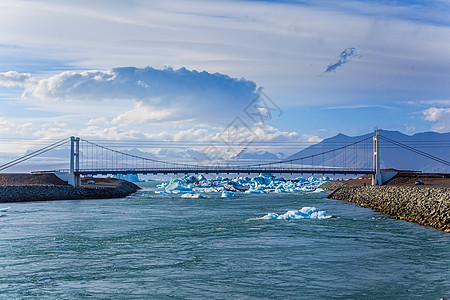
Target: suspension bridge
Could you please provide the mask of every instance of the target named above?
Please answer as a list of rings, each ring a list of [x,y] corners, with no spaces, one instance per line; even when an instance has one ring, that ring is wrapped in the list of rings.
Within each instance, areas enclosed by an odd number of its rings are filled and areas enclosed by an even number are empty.
[[[69,169],[48,171],[36,171],[32,173],[52,172],[65,181],[74,186],[81,186],[81,176],[90,175],[147,174],[198,174],[202,173],[231,174],[269,173],[280,174],[337,174],[350,175],[367,174],[372,175],[372,184],[379,185],[394,176],[396,172],[383,172],[380,168],[380,140],[382,139],[392,144],[448,166],[450,166],[450,162],[388,138],[381,136],[377,130],[373,136],[332,149],[294,159],[252,164],[215,162],[205,156],[205,160],[197,161],[197,163],[185,163],[165,161],[131,154],[120,151],[77,137],[66,138],[13,160],[0,166],[0,172],[50,151],[59,148],[69,145],[70,149],[69,162]]]

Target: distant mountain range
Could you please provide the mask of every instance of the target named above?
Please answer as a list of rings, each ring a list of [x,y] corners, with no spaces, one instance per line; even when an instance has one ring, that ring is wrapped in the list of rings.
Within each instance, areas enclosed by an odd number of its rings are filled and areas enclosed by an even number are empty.
[[[320,143],[313,145],[286,158],[287,160],[305,157],[341,147],[367,138],[368,140],[365,142],[349,148],[345,152],[341,151],[339,155],[335,156],[331,153],[324,156],[326,158],[316,157],[316,162],[323,160],[323,165],[331,165],[337,161],[342,163],[345,160],[350,167],[355,166],[362,168],[372,167],[372,162],[366,158],[371,156],[373,152],[373,143],[371,138],[375,133],[370,133],[363,135],[354,137],[350,137],[343,134],[339,134],[333,137],[325,139]],[[392,168],[402,170],[414,170],[426,172],[435,172],[450,173],[450,167],[395,145],[385,140],[380,139],[380,146],[381,168]],[[380,135],[387,138],[414,148],[450,162],[450,133],[442,133],[430,132],[418,133],[411,136],[403,134],[397,131],[380,130]]]

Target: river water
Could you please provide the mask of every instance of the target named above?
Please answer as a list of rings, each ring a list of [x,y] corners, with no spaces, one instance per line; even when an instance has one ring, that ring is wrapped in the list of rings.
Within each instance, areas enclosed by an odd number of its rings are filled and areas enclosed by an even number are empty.
[[[38,202],[2,204],[0,223],[0,299],[40,298],[59,299],[91,298],[96,299],[211,299],[261,299],[276,298],[305,299],[332,298],[355,299],[437,299],[450,296],[450,234],[404,221],[390,219],[369,209],[345,202],[325,198],[326,193],[311,193],[303,192],[284,194],[239,195],[234,198],[222,198],[214,194],[205,199],[185,199],[176,195],[154,194],[156,184],[143,183],[144,190],[124,199]],[[260,218],[269,213],[283,214],[304,207],[315,207],[326,212],[332,218],[324,219],[269,220]]]

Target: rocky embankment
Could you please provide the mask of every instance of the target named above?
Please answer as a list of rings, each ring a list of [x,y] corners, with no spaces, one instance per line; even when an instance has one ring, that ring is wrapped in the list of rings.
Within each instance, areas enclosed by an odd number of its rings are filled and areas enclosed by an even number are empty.
[[[360,186],[356,187],[347,185],[343,182],[329,182],[321,186],[332,191],[327,197],[331,199],[343,200],[366,206],[376,211],[384,213],[396,218],[418,223],[419,224],[432,227],[450,233],[450,188],[433,188],[414,186]]]
[[[68,185],[0,185],[0,202],[14,202],[35,201],[58,200],[87,199],[95,199],[118,198],[126,197],[140,189],[139,187],[132,183],[117,179],[111,186],[84,186],[76,188]]]

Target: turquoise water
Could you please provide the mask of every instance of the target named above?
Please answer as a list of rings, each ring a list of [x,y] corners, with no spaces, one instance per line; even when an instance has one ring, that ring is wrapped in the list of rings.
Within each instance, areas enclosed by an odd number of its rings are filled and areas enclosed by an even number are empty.
[[[353,204],[324,198],[325,193],[304,193],[245,195],[223,199],[214,194],[206,199],[184,199],[178,196],[153,193],[154,185],[145,183],[145,189],[130,197],[121,199],[40,202],[0,204],[0,208],[10,207],[0,218],[0,299],[38,298],[67,299],[91,298],[96,299],[176,299],[232,298],[253,299],[284,298],[297,299],[336,298],[349,299],[437,299],[450,296],[450,234],[415,224],[387,218],[383,215]],[[267,220],[259,218],[269,213],[280,214],[310,206],[323,210],[333,218],[326,219]]]

